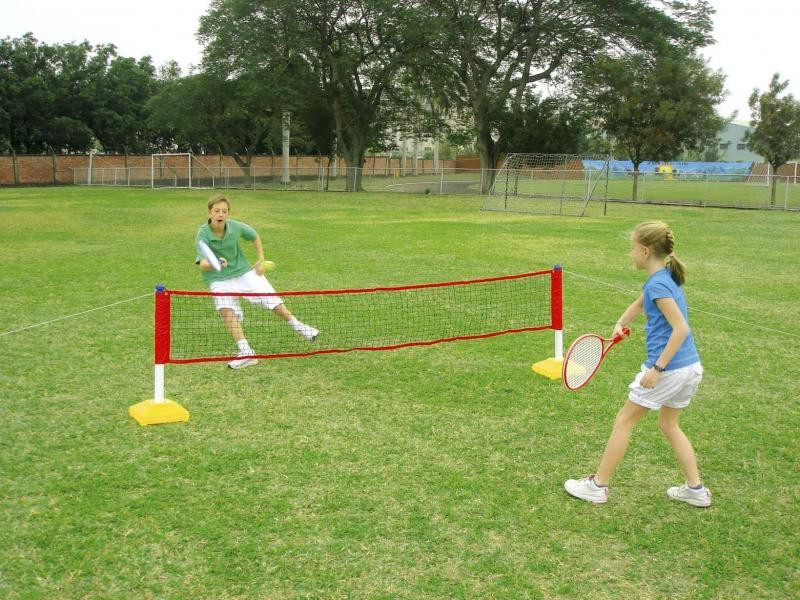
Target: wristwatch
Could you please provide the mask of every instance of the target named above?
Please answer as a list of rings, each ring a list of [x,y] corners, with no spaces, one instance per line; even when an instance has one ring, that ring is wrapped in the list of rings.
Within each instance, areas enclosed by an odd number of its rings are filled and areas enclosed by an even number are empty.
[[[653,367],[657,372],[662,373],[665,371],[665,367],[662,367],[657,364],[654,363]]]

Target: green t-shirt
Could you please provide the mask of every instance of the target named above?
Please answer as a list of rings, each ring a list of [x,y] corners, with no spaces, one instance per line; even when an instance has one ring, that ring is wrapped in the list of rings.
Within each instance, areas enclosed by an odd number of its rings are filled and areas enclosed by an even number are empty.
[[[224,257],[229,265],[219,272],[213,270],[201,272],[206,285],[212,282],[230,279],[242,275],[252,269],[252,265],[245,256],[239,244],[240,237],[247,241],[253,241],[258,237],[257,232],[247,224],[230,219],[225,223],[225,232],[222,238],[217,237],[211,229],[208,222],[201,226],[196,234],[195,247],[200,240],[205,241],[214,253],[219,257]],[[195,259],[197,265],[203,257],[198,253]]]

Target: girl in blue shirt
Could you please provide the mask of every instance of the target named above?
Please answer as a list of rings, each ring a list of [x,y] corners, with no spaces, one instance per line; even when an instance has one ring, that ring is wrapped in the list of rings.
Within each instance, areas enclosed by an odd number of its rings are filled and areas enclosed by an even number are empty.
[[[628,400],[618,414],[596,474],[579,480],[567,480],[564,485],[567,492],[576,497],[595,503],[605,503],[609,495],[608,484],[626,452],[633,428],[649,410],[659,410],[659,428],[671,445],[685,477],[685,484],[667,489],[668,497],[696,506],[706,507],[711,505],[711,492],[702,484],[693,447],[678,425],[682,409],[688,406],[702,378],[703,371],[689,326],[686,302],[681,286],[686,280],[684,265],[675,257],[673,233],[667,225],[659,220],[638,224],[631,238],[631,254],[635,267],[648,273],[642,294],[625,310],[614,326],[613,336],[622,335],[622,329],[640,314],[644,313],[647,320],[645,325],[647,358],[630,386]]]

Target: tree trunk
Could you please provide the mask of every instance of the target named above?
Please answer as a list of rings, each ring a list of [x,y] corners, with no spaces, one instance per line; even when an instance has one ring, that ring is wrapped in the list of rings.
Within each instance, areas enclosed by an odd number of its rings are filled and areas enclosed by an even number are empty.
[[[17,161],[17,156],[15,151],[12,147],[12,166],[14,185],[17,186],[19,185],[19,173]]]
[[[496,170],[499,153],[497,144],[492,140],[488,122],[482,124],[478,124],[478,133],[476,143],[479,151],[481,167],[481,194],[488,194],[492,188],[497,172]]]
[[[346,191],[354,191],[361,192],[365,191],[362,185],[362,179],[364,159],[366,148],[362,146],[355,148],[351,146],[345,149],[344,155],[347,163],[346,178]]]
[[[640,172],[639,169],[640,162],[634,162],[633,164],[634,168],[633,173],[632,196],[632,202],[638,202],[638,181]]]
[[[770,207],[773,208],[776,206],[776,200],[777,184],[778,180],[777,171],[778,167],[772,164],[773,174],[770,181]]]

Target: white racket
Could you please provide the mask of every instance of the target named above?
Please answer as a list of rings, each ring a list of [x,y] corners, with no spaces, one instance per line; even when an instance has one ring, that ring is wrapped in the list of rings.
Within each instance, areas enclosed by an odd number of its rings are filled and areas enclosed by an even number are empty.
[[[624,327],[623,334],[610,339],[603,338],[595,334],[586,334],[579,337],[572,343],[567,352],[562,367],[562,379],[567,388],[574,391],[586,385],[596,373],[610,349],[624,338],[630,335],[630,328]]]
[[[213,252],[206,242],[202,240],[197,242],[197,247],[199,251],[203,256],[209,263],[215,271],[221,271],[222,266],[217,256]]]

